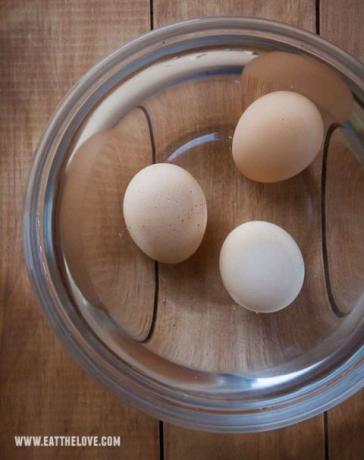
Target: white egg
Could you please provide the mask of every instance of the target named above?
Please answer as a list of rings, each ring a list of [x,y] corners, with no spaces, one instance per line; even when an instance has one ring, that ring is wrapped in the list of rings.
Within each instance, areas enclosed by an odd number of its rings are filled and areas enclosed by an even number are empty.
[[[190,257],[198,248],[203,238],[207,222],[207,208],[205,196],[199,184],[189,172],[178,166],[166,163],[150,165],[138,172],[130,182],[124,195],[123,212],[126,225],[130,235],[139,248],[152,259],[165,263],[178,263]]]
[[[304,279],[304,261],[300,250],[296,242],[287,232],[277,225],[263,221],[250,221],[235,228],[226,238],[220,251],[220,272],[224,286],[232,298],[241,306],[258,313],[268,313],[281,310],[293,302],[301,290]]]
[[[276,91],[260,97],[247,108],[239,120],[233,136],[232,151],[234,162],[241,173],[252,180],[260,182],[273,182],[285,180],[299,173],[313,161],[319,152],[323,141],[324,131],[324,124],[320,113],[314,104],[306,97],[290,91]]]

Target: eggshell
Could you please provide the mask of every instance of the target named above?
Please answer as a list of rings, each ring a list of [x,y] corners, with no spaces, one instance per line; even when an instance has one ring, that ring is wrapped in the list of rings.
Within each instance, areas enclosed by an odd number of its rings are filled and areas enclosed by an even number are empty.
[[[171,164],[161,163],[146,167],[136,174],[130,182],[124,195],[123,208],[124,217],[129,234],[140,249],[151,258],[164,263],[172,264],[181,262],[191,256],[198,248],[202,240],[207,225],[207,208],[205,196],[200,186],[191,174],[182,168]]]
[[[262,55],[250,61],[244,68],[241,78],[242,99],[245,107],[261,96],[274,91],[283,90],[294,91],[310,99],[317,107],[328,124],[335,122],[340,123],[349,119],[353,109],[353,95],[338,73],[329,66],[311,57],[300,54],[278,51],[273,51]]]
[[[299,173],[311,163],[319,152],[323,141],[324,129],[323,121],[319,111],[311,101],[300,94],[288,91],[276,91],[263,96],[251,104],[242,115],[238,122],[233,136],[232,151],[234,161],[240,172],[247,177],[258,182],[275,182],[287,179]]]
[[[299,293],[302,287],[304,279],[304,261],[300,249],[292,237],[287,232],[277,225],[263,221],[249,221],[235,228],[226,238],[220,251],[220,272],[224,286],[232,298],[240,305],[249,310],[259,313],[271,313],[282,309],[292,303]]]

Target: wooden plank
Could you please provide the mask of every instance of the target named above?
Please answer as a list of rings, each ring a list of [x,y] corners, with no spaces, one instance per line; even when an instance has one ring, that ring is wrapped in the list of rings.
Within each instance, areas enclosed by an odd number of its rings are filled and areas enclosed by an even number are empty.
[[[364,416],[364,391],[361,392],[335,408],[329,411],[327,419],[328,425],[328,452],[330,460],[358,460],[363,458],[364,440],[361,434],[364,428],[363,424]],[[320,0],[320,35],[351,53],[360,60],[364,61],[364,44],[362,38],[362,28],[364,20],[364,7],[361,0],[351,0],[344,2],[337,0]],[[343,290],[340,301],[344,302],[349,299]],[[344,171],[354,162],[353,168],[355,168],[355,159],[350,162],[346,163]],[[352,184],[361,184],[357,181],[351,181]],[[358,267],[354,259],[354,269]],[[356,270],[357,275],[361,272]]]
[[[288,23],[310,31],[315,31],[315,0],[279,0],[274,2],[267,0],[246,1],[236,0],[219,0],[215,1],[193,0],[178,1],[170,0],[153,0],[153,10],[154,26],[158,27],[181,20],[207,16],[244,16],[259,17]]]
[[[364,392],[362,391],[328,412],[328,454],[330,460],[360,460],[363,458],[364,446],[363,434],[364,430]]]
[[[138,171],[152,162],[153,158],[149,129],[145,115],[141,109],[136,108],[120,121],[114,128],[102,131],[92,136],[72,154],[64,171],[59,204],[58,225],[63,256],[68,267],[68,272],[85,298],[94,306],[101,309],[109,315],[115,323],[136,340],[143,341],[151,330],[154,307],[155,275],[155,266],[153,261],[145,256],[132,242],[128,234],[121,212],[121,199],[130,180]]]
[[[124,0],[86,1],[40,0],[36,2],[0,0],[0,55],[1,59],[0,84],[2,107],[0,115],[0,194],[1,198],[0,249],[1,255],[0,286],[1,303],[0,312],[0,417],[1,421],[0,446],[0,459],[47,459],[51,458],[108,459],[112,458],[135,459],[156,459],[159,455],[158,422],[122,404],[113,396],[100,387],[70,360],[46,323],[32,295],[23,264],[21,245],[21,209],[26,180],[31,161],[32,153],[50,115],[67,90],[93,63],[120,43],[149,29],[149,2],[145,0],[128,1]],[[121,448],[73,448],[69,449],[43,448],[14,448],[14,434],[36,435],[121,435]]]
[[[233,331],[236,323],[249,325],[249,315],[239,309],[234,312],[231,303],[222,290],[213,268],[204,274],[203,265],[208,261],[216,265],[216,256],[224,231],[224,220],[220,220],[221,231],[216,226],[206,234],[206,240],[194,258],[195,274],[187,262],[185,267],[160,267],[159,314],[166,312],[164,334],[168,334],[168,329],[173,328],[174,338],[178,337],[177,330],[187,330],[189,335],[194,328],[191,317],[200,328],[202,339],[210,343],[212,339],[206,332],[206,322],[216,322],[216,333],[221,335],[223,316],[221,305],[229,311],[229,332]],[[242,458],[246,459],[267,458],[323,459],[324,449],[323,417],[320,416],[296,426],[270,433],[235,436],[200,433],[165,425],[165,458],[176,460],[184,458],[205,459]],[[284,21],[313,31],[315,22],[315,6],[313,1],[298,2],[282,1],[275,2],[255,1],[220,1],[212,2],[192,1],[178,2],[154,0],[154,24],[158,26],[188,18],[209,15],[237,15],[258,16]],[[214,146],[196,148],[193,160],[181,156],[178,162],[194,173],[202,183],[210,201],[208,218],[214,220],[222,203],[216,197],[229,187],[234,200],[242,206],[245,190],[234,189],[235,177],[229,161],[227,147],[218,143]],[[194,129],[198,112],[206,111],[206,126],[226,115],[227,125],[231,125],[241,109],[234,98],[229,98],[230,108],[225,107],[218,95],[223,89],[228,97],[233,90],[233,81],[216,81],[216,94],[202,83],[185,90],[183,105],[191,108],[186,116],[180,113],[181,121],[186,131]],[[188,356],[182,356],[180,347],[176,347],[169,341],[170,348],[162,344],[162,326],[157,323],[155,333],[149,345],[177,361],[212,369],[215,364],[219,368],[224,363],[231,368],[250,364],[231,362],[231,347],[226,350],[221,350],[213,357],[206,355],[196,360],[198,350]],[[165,159],[164,155],[171,150],[166,130],[158,120],[158,103],[151,101],[148,107],[152,118],[156,143],[157,157],[161,160]],[[206,173],[206,168],[219,170],[225,179],[223,188]],[[299,209],[305,206],[294,192],[296,185],[293,185],[290,196]],[[260,200],[269,194],[262,185],[255,190],[256,198]],[[163,100],[164,108],[179,95],[177,89]],[[231,343],[237,339],[241,347],[246,345],[246,337],[232,334]],[[279,203],[281,193],[278,185],[273,193]],[[203,134],[205,125],[203,120],[197,127]],[[232,223],[228,208],[226,209],[228,225]],[[198,312],[205,312],[203,322],[198,318]],[[179,290],[170,290],[171,283],[179,286]],[[229,343],[229,333],[224,336],[225,343]],[[267,211],[274,201],[267,200]],[[203,285],[196,280],[205,277]],[[267,353],[264,357],[268,363],[270,358]],[[265,324],[266,331],[270,329],[271,325]],[[183,305],[185,315],[180,313]],[[210,110],[215,105],[216,113]],[[256,330],[265,330],[260,325]],[[183,287],[189,282],[189,289]],[[215,205],[211,200],[215,195]],[[281,216],[289,226],[289,221]],[[183,321],[184,315],[189,321]]]
[[[346,135],[344,129],[337,127],[330,137],[327,153],[325,177],[326,177],[325,208],[327,259],[330,288],[334,308],[340,313],[350,313],[356,305],[360,305],[364,282],[364,247],[362,243],[362,237],[364,230],[364,204],[363,200],[364,188],[364,170],[363,165],[356,154],[356,144]]]
[[[324,38],[332,42],[362,61],[364,61],[364,49],[362,28],[364,21],[364,3],[360,0],[348,0],[344,2],[340,0],[320,0],[320,35]]]
[[[280,460],[291,460],[324,459],[322,429],[319,417],[287,428],[269,432],[250,435],[228,435],[197,432],[165,425],[164,441],[165,439],[165,460],[193,459],[198,460],[255,460],[259,459]]]

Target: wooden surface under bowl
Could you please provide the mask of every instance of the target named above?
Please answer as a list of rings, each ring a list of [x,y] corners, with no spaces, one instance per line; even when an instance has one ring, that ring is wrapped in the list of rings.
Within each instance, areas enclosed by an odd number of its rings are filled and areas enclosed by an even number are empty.
[[[317,33],[363,60],[364,52],[362,33],[364,11],[361,0],[339,1],[244,0],[183,1],[163,0],[106,0],[102,2],[86,2],[79,0],[71,2],[40,0],[36,2],[3,0],[0,25],[4,66],[0,80],[3,102],[1,129],[1,209],[4,217],[1,221],[0,241],[2,246],[0,330],[0,379],[2,428],[0,434],[0,457],[18,460],[59,458],[145,460],[167,459],[224,460],[288,459],[301,460],[361,460],[363,451],[364,392],[359,393],[346,402],[324,414],[294,426],[272,432],[247,435],[220,435],[190,431],[159,422],[120,402],[91,379],[72,362],[46,322],[33,295],[26,275],[21,247],[21,214],[25,187],[34,149],[48,119],[62,97],[87,69],[112,49],[148,30],[183,19],[208,15],[258,16],[285,22]],[[60,448],[15,448],[14,435],[21,433],[34,435],[59,434],[108,434],[121,436],[122,446],[114,448],[92,447],[67,449]],[[344,189],[331,208],[334,217],[336,203],[343,203],[349,197]]]

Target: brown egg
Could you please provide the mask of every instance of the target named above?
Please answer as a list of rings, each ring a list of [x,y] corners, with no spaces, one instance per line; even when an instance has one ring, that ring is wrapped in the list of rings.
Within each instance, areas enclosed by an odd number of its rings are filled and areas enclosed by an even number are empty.
[[[353,106],[353,96],[338,74],[328,66],[310,57],[286,52],[274,51],[260,56],[250,61],[244,69],[241,78],[241,89],[244,108],[263,95],[278,90],[294,91],[309,98],[319,109],[326,125],[335,122],[343,122],[350,117]]]
[[[235,129],[232,145],[232,151],[234,162],[241,173],[252,180],[260,182],[275,182],[287,179],[297,174],[307,167],[314,159],[318,153],[323,142],[324,128],[322,118],[319,111],[309,99],[299,94],[288,91],[276,91],[261,97],[251,104],[242,115]]]
[[[125,221],[129,234],[140,249],[151,258],[160,262],[174,264],[183,261],[191,256],[198,248],[203,238],[207,222],[207,208],[205,196],[199,184],[189,172],[178,166],[166,163],[158,163],[144,168],[136,174],[130,182],[125,193],[123,203],[123,212]]]

